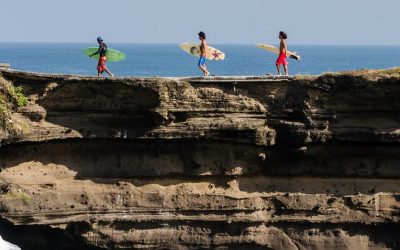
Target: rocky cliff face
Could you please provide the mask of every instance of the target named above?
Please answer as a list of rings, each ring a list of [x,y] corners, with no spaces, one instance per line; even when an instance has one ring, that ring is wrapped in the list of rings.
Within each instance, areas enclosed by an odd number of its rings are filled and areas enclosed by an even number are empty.
[[[259,78],[189,78],[185,79],[147,78],[103,79],[73,76],[44,75],[3,70],[0,73],[1,139],[0,156],[0,236],[26,249],[126,249],[133,248],[156,249],[197,249],[202,248],[241,249],[395,249],[399,247],[400,223],[400,146],[400,70],[366,71],[287,79]],[[19,85],[27,99],[15,90]]]

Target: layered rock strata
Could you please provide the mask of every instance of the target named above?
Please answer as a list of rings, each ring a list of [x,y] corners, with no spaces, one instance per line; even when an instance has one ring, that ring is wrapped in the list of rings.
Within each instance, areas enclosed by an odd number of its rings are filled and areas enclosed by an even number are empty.
[[[269,77],[155,78],[124,78],[104,79],[88,77],[28,73],[2,69],[0,73],[0,143],[0,210],[1,214],[0,233],[4,239],[27,249],[200,249],[205,248],[236,249],[395,249],[399,247],[400,165],[400,77],[399,70],[349,72],[310,77],[297,77],[281,79]],[[21,86],[23,95],[14,90]]]

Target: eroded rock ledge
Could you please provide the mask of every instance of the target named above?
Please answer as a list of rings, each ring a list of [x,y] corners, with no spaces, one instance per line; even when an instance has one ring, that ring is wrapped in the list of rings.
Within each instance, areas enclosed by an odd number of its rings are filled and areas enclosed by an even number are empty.
[[[126,78],[104,79],[88,77],[37,74],[0,69],[0,209],[1,213],[0,236],[26,249],[123,249],[127,248],[162,249],[197,249],[201,248],[242,249],[395,249],[399,247],[400,169],[400,69],[381,71],[364,71],[282,79],[270,77],[158,78]],[[28,102],[24,104],[15,89],[21,85]]]

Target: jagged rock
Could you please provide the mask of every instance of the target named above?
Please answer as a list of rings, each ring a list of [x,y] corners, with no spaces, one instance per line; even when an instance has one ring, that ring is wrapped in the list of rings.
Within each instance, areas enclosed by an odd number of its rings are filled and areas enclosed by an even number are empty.
[[[46,116],[46,110],[42,107],[38,105],[33,104],[29,104],[25,106],[20,108],[19,111],[21,114],[27,117],[32,121],[35,122],[39,122],[45,118]]]

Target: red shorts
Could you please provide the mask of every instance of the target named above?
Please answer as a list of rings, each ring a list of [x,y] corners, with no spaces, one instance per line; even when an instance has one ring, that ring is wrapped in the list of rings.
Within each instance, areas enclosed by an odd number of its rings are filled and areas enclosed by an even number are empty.
[[[280,66],[282,64],[285,66],[289,65],[288,64],[288,63],[286,59],[286,53],[281,53],[278,58],[276,62],[276,65]]]
[[[108,59],[104,56],[105,57],[100,57],[97,68],[98,71],[101,72],[105,71],[107,68],[106,64],[107,60]]]

